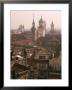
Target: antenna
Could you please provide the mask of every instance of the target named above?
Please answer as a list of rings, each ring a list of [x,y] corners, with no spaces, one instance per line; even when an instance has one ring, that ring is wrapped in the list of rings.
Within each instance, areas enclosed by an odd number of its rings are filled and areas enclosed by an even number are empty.
[[[34,21],[34,11],[33,13],[33,23]]]

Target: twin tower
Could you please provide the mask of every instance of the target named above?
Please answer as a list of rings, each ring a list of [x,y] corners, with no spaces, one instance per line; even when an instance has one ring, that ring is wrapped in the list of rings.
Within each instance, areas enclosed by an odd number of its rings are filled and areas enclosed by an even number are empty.
[[[42,19],[42,15],[39,21],[39,25],[37,29],[35,27],[35,23],[34,18],[33,16],[32,28],[31,27],[33,41],[35,41],[39,38],[41,37],[45,37],[46,33],[46,22]],[[53,33],[54,29],[54,25],[52,21],[51,26],[51,30]]]

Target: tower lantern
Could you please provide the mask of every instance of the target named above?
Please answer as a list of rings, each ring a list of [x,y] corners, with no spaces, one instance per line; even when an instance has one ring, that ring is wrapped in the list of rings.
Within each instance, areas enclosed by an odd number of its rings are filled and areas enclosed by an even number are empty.
[[[55,31],[54,30],[54,24],[52,20],[51,27],[51,32]]]

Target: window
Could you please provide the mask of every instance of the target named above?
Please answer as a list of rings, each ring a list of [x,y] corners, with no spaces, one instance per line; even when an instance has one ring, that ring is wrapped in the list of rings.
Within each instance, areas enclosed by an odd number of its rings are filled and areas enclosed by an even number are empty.
[[[39,59],[45,59],[45,56],[39,56]]]

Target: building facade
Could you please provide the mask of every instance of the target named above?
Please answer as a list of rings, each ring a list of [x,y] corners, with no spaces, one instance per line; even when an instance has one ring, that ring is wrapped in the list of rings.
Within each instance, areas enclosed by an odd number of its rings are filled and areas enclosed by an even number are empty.
[[[44,20],[43,22],[42,15],[39,21],[39,25],[37,31],[37,38],[44,37],[45,37],[46,28],[46,24]]]
[[[33,41],[35,41],[39,38],[41,37],[45,37],[46,31],[46,22],[42,19],[42,15],[39,21],[39,25],[37,29],[35,28],[35,24],[34,19],[33,17],[32,28],[31,29],[33,37]]]
[[[47,79],[49,75],[49,59],[50,53],[47,51],[43,49],[39,52],[37,53],[36,54],[34,58],[34,64],[36,65],[34,65],[36,69],[34,73],[35,73],[35,77],[39,79]]]

